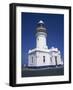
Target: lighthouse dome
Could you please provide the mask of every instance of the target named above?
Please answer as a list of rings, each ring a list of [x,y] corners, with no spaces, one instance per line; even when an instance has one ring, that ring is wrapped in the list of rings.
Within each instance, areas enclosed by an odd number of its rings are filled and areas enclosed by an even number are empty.
[[[43,24],[45,23],[41,20],[37,23],[42,24]]]

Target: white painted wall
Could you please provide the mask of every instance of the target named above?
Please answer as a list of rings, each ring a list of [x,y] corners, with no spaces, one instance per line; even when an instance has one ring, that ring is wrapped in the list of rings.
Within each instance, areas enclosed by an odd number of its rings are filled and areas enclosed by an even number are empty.
[[[62,65],[62,61],[61,56],[58,52],[60,51],[54,52],[53,52],[50,54],[51,51],[49,52],[46,52],[44,48],[44,53],[41,49],[41,52],[39,48],[39,51],[34,50],[36,51],[30,53],[29,55],[28,53],[28,65],[29,67],[33,67],[34,65],[34,67],[41,66],[47,66],[56,65],[56,61],[57,62],[57,65]],[[45,63],[43,60],[43,56],[45,56]],[[55,58],[56,55],[57,59],[57,61]],[[33,51],[33,50],[34,49],[30,50]],[[47,50],[49,51],[49,49]],[[36,53],[35,54],[35,52],[36,52]],[[50,60],[50,58],[51,58],[51,59]],[[32,61],[32,59],[33,59],[33,60]]]
[[[36,54],[34,53],[30,54],[28,56],[28,66],[32,66],[32,67],[37,65]],[[33,57],[33,61],[32,59]]]
[[[50,55],[48,53],[42,52],[37,52],[37,66],[45,66],[50,64],[50,57],[49,59]],[[43,62],[43,56],[45,56],[45,62]]]
[[[57,59],[58,57],[57,63],[59,64],[63,64],[62,59],[61,61],[61,56],[59,54],[58,56]]]
[[[48,48],[47,45],[46,38],[47,34],[43,32],[38,32],[36,36],[36,47],[39,48]]]

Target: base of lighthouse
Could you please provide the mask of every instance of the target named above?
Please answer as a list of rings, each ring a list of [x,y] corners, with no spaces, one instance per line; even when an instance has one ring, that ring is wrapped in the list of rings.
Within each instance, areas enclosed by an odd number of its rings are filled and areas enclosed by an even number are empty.
[[[28,57],[28,67],[36,67],[49,66],[54,66],[63,65],[63,62],[61,58],[60,51],[56,48],[46,49],[42,49],[34,48],[36,49],[29,50]]]

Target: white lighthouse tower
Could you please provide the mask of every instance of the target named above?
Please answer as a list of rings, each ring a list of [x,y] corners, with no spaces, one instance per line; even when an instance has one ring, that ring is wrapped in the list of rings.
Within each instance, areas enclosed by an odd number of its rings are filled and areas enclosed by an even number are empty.
[[[44,23],[41,19],[38,23],[37,30],[36,28],[37,33],[36,34],[36,48],[43,49],[48,49],[46,40],[47,34],[46,29],[44,25]]]
[[[37,23],[36,34],[36,48],[33,49],[28,51],[28,67],[35,67],[50,66],[54,66],[63,65],[63,62],[61,58],[61,54],[59,50],[57,49],[59,48],[55,48],[53,47],[49,49],[48,50],[47,41],[47,30],[46,30],[44,22],[41,20]]]

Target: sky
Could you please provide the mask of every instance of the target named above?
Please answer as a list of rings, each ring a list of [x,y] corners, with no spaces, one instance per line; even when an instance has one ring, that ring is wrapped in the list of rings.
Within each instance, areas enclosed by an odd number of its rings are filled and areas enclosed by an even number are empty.
[[[21,16],[22,15],[21,19],[22,17],[21,22],[21,27],[22,33],[21,37],[22,35],[21,40],[22,38],[21,42],[22,40],[21,45],[22,50],[21,48],[22,52],[21,50],[22,54],[22,65],[27,64],[28,60],[28,53],[29,49],[32,49],[36,47],[36,35],[35,37],[36,33],[37,23],[41,20],[43,20],[48,33],[47,36],[47,42],[48,48],[51,48],[53,45],[56,49],[57,47],[61,52],[63,58],[64,54],[64,15],[62,14],[51,14],[37,13],[28,13],[22,12]]]

